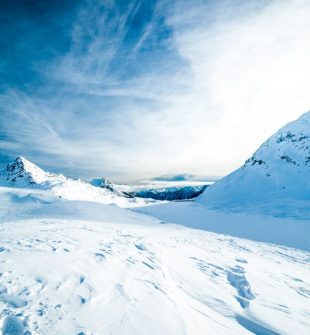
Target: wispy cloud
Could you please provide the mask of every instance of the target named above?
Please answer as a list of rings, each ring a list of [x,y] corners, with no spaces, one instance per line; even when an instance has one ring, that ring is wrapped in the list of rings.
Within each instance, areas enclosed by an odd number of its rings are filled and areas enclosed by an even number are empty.
[[[133,1],[122,4],[112,1],[100,3],[96,1],[81,2],[74,17],[71,13],[70,43],[67,48],[46,59],[44,55],[34,63],[38,78],[37,83],[27,86],[6,86],[0,98],[1,115],[0,132],[5,135],[0,145],[3,156],[23,154],[48,168],[71,174],[90,176],[103,175],[120,180],[144,179],[167,174],[193,174],[214,176],[224,174],[239,166],[263,140],[284,123],[297,117],[309,108],[308,88],[310,83],[310,46],[306,42],[310,32],[310,5],[308,1],[255,1],[244,3],[237,1],[157,1]]]

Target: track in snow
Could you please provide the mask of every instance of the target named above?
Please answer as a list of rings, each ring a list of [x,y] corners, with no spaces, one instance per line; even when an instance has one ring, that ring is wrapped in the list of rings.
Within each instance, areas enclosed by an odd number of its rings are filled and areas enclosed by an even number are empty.
[[[252,332],[259,334],[307,334],[310,328],[308,303],[310,271],[307,267],[309,256],[306,252],[233,238],[172,225],[154,224],[119,224],[115,222],[104,222],[54,219],[35,219],[0,223],[1,242],[0,249],[1,274],[0,279],[0,310],[2,333],[7,335],[34,334],[64,335],[93,334],[248,334]]]

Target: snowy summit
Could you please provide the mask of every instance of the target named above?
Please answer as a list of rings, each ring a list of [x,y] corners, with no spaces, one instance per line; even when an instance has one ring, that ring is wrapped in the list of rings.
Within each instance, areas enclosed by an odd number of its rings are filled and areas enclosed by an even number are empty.
[[[310,112],[307,112],[298,119],[289,123],[279,130],[266,141],[260,147],[245,163],[242,167],[222,179],[207,189],[205,193],[199,199],[207,205],[217,207],[237,207],[246,205],[253,206],[258,203],[263,204],[273,203],[280,200],[291,199],[306,200],[310,199]]]
[[[46,172],[40,168],[23,157],[17,157],[13,163],[7,165],[6,169],[0,172],[0,177],[2,182],[13,186],[22,187],[32,186],[44,183],[45,182],[54,180],[61,177],[51,173]]]

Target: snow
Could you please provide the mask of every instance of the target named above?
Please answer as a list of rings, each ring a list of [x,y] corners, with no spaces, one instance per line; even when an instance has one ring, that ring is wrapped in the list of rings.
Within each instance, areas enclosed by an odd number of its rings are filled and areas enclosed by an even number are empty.
[[[105,189],[119,196],[126,196],[126,194],[121,191],[119,191],[113,183],[108,180],[104,178],[99,178],[101,179],[94,179],[90,181],[90,184],[94,186],[99,187],[103,189]]]
[[[161,188],[178,187],[195,186],[199,186],[210,185],[214,183],[210,181],[187,181],[189,180],[183,181],[172,181],[166,180],[168,181],[162,180],[159,181],[155,180],[145,180],[143,181],[142,181],[138,184],[128,185],[118,184],[114,184],[116,188],[122,191],[137,191],[141,189],[152,189]]]
[[[271,243],[310,251],[310,242],[309,238],[310,226],[310,204],[303,208],[304,211],[299,211],[296,203],[296,208],[297,212],[295,216],[289,217],[275,217],[270,215],[254,214],[217,210],[211,210],[204,205],[196,201],[186,201],[182,202],[174,202],[138,207],[132,209],[136,211],[155,217],[166,222],[174,223],[197,229],[249,239],[262,242]],[[302,219],[297,216],[301,213]]]
[[[9,185],[19,187],[24,187],[32,185],[34,188],[38,184],[43,184],[46,182],[64,181],[66,178],[62,175],[57,175],[52,173],[46,172],[40,168],[23,157],[17,157],[13,163],[7,165],[5,170],[1,171],[0,176],[0,181],[2,185]]]
[[[204,191],[212,182],[202,181],[146,181],[142,181],[140,184],[132,185],[114,184],[108,181],[104,178],[100,179],[95,179],[90,183],[93,185],[99,187],[107,188],[114,191],[120,195],[127,197],[134,197],[150,199],[163,200],[161,201],[170,200],[168,201],[190,199],[196,197]]]
[[[0,171],[0,185],[5,186],[9,186],[23,188],[30,188],[43,190],[62,198],[69,200],[74,200],[96,202],[107,204],[115,204],[120,207],[129,207],[140,206],[151,201],[137,198],[130,199],[126,198],[116,191],[107,188],[97,187],[92,185],[85,181],[78,179],[74,179],[48,172],[43,170],[23,157],[18,157],[13,163],[9,164],[6,169]]]
[[[203,194],[193,201],[164,202],[125,197],[122,189],[102,178],[91,183],[47,172],[20,156],[0,173],[0,332],[4,335],[35,335],[168,334],[256,334],[263,335],[286,334],[310,334],[309,308],[310,288],[310,243],[309,238],[310,200],[310,112],[299,119],[285,126],[262,145],[243,167],[207,188]]]
[[[0,313],[2,334],[62,334],[66,335],[89,334],[250,334],[308,334],[310,325],[308,301],[310,294],[310,284],[309,253],[305,251],[232,237],[166,223],[146,215],[100,203],[81,201],[70,201],[61,199],[47,191],[41,190],[1,187],[0,228],[1,232],[0,255],[1,268],[0,285]],[[144,207],[150,209],[159,205]],[[183,203],[170,203],[177,206]]]
[[[290,200],[293,199],[309,202],[310,194],[310,111],[296,120],[283,127],[267,140],[242,167],[212,185],[200,196],[198,200],[210,208],[223,209],[229,209],[228,208],[242,212],[251,212],[260,210],[261,214],[271,210],[282,205],[282,215],[286,216],[289,212],[294,211],[295,202]]]
[[[141,188],[126,193],[136,197],[149,198],[159,200],[167,200],[171,201],[178,200],[191,199],[196,197],[202,193],[206,189],[207,185],[199,185],[191,186],[171,186],[167,187],[147,188]]]

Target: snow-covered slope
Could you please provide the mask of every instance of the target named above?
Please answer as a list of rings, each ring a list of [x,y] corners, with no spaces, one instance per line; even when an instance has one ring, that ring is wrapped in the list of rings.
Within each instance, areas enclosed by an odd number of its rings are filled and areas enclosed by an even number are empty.
[[[152,334],[194,335],[207,334],[262,334],[273,335],[278,334],[305,335],[309,333],[309,294],[310,290],[309,253],[285,247],[250,241],[169,224],[164,224],[156,219],[112,206],[96,203],[61,199],[44,190],[0,187],[0,265],[0,328],[3,335],[47,334],[51,335]],[[169,203],[175,205],[183,203]]]
[[[310,251],[310,203],[288,202],[291,209],[290,216],[281,216],[276,214],[283,213],[283,208],[273,208],[265,213],[254,213],[253,209],[251,213],[243,212],[236,212],[210,209],[203,204],[196,201],[184,201],[180,202],[170,202],[154,204],[147,206],[136,207],[132,210],[152,216],[164,221],[183,225],[192,228],[239,237],[261,242],[277,244]]]
[[[106,204],[115,204],[121,207],[129,207],[138,205],[142,205],[145,201],[142,199],[128,199],[121,195],[120,193],[106,187],[97,187],[79,179],[68,178],[60,174],[59,175],[47,172],[43,170],[34,164],[22,157],[18,157],[13,163],[7,165],[5,169],[0,172],[0,185],[5,186],[10,186],[22,188],[28,188],[39,189],[48,191],[57,196],[65,199],[98,202]]]
[[[265,142],[243,166],[231,174],[225,177],[208,188],[197,200],[205,204],[210,207],[223,208],[238,207],[244,211],[246,207],[265,206],[270,207],[282,203],[285,211],[285,206],[289,206],[288,199],[298,199],[302,201],[306,201],[310,200],[310,112],[303,115],[298,119],[288,124],[279,130]]]

